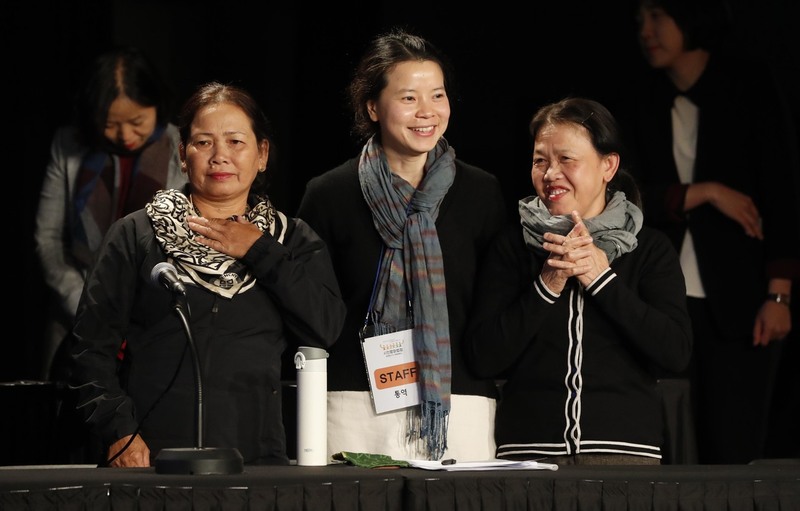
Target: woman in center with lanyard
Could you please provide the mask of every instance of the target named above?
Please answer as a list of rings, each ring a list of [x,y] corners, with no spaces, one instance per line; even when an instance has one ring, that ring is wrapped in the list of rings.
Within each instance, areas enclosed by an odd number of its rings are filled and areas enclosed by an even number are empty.
[[[494,418],[497,390],[493,380],[474,378],[462,361],[461,340],[472,300],[473,278],[485,248],[508,219],[499,182],[492,174],[456,159],[454,150],[443,137],[450,117],[448,90],[452,82],[445,59],[428,40],[396,29],[374,39],[359,62],[348,92],[354,116],[354,132],[365,141],[360,155],[309,181],[298,214],[327,242],[348,311],[342,334],[330,351],[328,362],[328,453],[347,451],[385,454],[397,459],[437,459],[481,460],[494,458]],[[418,379],[419,404],[377,414],[360,340],[386,332],[407,330],[412,323],[411,335]]]

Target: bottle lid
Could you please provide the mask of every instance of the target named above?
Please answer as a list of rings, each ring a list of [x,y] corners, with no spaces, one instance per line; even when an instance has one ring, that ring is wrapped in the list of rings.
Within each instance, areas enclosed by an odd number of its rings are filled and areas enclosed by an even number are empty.
[[[294,360],[296,369],[302,369],[305,365],[306,360],[328,359],[328,352],[321,348],[306,346],[300,346],[297,353],[295,355]]]

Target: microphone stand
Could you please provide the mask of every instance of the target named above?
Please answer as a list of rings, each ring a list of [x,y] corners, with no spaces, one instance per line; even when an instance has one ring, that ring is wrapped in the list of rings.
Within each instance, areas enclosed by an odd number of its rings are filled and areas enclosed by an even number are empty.
[[[155,459],[155,472],[163,474],[235,474],[243,472],[243,459],[237,448],[210,448],[204,446],[204,410],[202,384],[202,376],[199,358],[188,319],[190,314],[186,296],[181,293],[175,292],[172,307],[182,321],[191,353],[191,357],[193,364],[196,389],[196,446],[192,448],[166,448],[161,450]]]

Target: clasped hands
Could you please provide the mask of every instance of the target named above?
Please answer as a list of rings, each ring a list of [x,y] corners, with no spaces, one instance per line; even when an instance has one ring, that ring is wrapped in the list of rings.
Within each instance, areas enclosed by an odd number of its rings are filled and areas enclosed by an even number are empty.
[[[593,243],[593,239],[577,211],[572,211],[572,218],[575,224],[567,235],[562,235],[550,232],[545,233],[543,247],[550,253],[541,271],[541,278],[549,290],[555,293],[561,293],[570,277],[575,277],[584,288],[591,284],[599,275],[609,267],[607,255]]]
[[[187,215],[186,220],[189,227],[198,235],[195,239],[200,243],[237,259],[242,258],[262,234],[258,227],[242,216],[226,218],[208,218],[191,215]]]

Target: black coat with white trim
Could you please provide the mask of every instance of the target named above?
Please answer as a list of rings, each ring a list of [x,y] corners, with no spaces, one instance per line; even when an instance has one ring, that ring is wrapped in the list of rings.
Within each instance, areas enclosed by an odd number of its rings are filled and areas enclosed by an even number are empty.
[[[686,306],[684,281],[677,254],[664,233],[645,227],[639,232],[637,249],[614,260],[610,268],[584,290],[573,278],[558,297],[549,291],[538,278],[544,259],[525,246],[520,226],[513,226],[499,236],[487,259],[477,283],[474,313],[468,332],[466,355],[473,372],[481,376],[506,380],[497,413],[496,436],[499,457],[517,454],[533,458],[584,453],[629,454],[659,458],[662,441],[662,416],[651,368],[656,366],[673,371],[683,370],[689,362],[692,342],[691,326]]]

